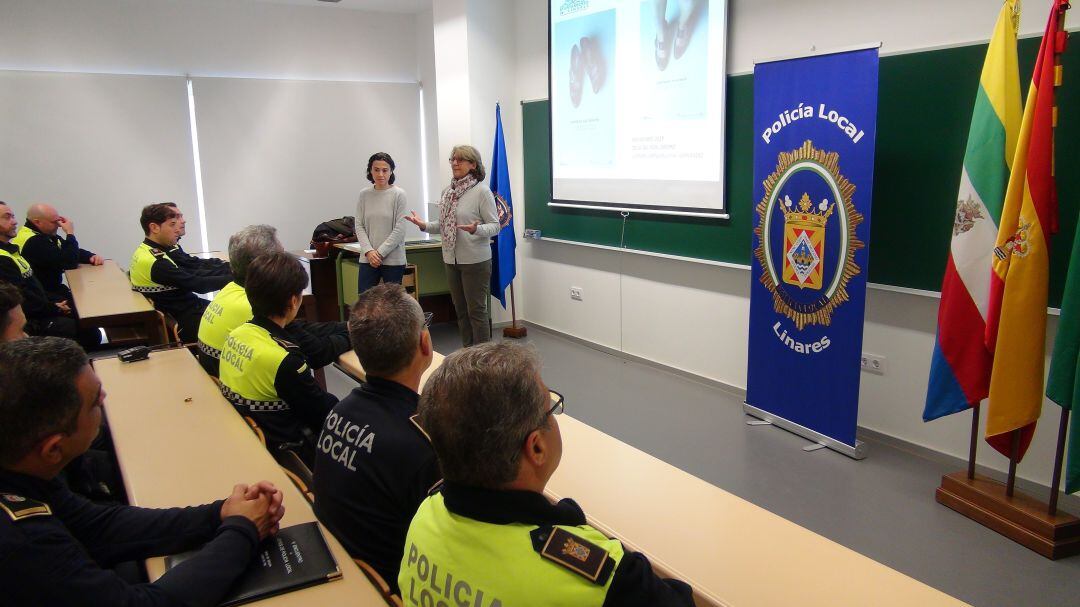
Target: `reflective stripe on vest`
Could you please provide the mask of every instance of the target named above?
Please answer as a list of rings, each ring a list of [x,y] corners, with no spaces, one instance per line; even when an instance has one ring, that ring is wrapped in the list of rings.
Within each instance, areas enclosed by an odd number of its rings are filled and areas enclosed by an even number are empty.
[[[287,411],[291,408],[283,400],[269,401],[259,401],[244,398],[223,384],[221,384],[220,389],[221,393],[229,402],[235,406],[247,409],[252,412],[264,412]]]
[[[164,259],[176,266],[175,262],[165,254],[155,255],[152,248],[144,242],[139,244],[132,256],[129,273],[129,277],[133,290],[142,293],[157,293],[177,290],[176,287],[161,285],[151,280],[151,268],[158,259]]]
[[[241,407],[250,408],[253,404],[260,407],[259,411],[279,411],[288,409],[271,408],[282,402],[276,391],[275,380],[278,369],[288,353],[264,328],[249,322],[241,325],[230,333],[221,351],[219,377],[223,387],[230,391],[232,398],[223,390],[229,400]]]
[[[22,278],[27,279],[33,276],[33,272],[30,265],[20,253],[11,253],[1,248],[0,249],[0,256],[5,256],[13,260]]]
[[[17,246],[19,253],[21,254],[26,242],[32,237],[36,235],[37,233],[24,225],[18,231],[16,236],[9,242]]]
[[[401,596],[405,605],[467,605],[474,607],[529,605],[547,605],[602,606],[614,575],[610,575],[603,585],[595,583],[561,565],[544,558],[533,548],[530,533],[538,526],[518,523],[500,525],[487,523],[450,513],[445,506],[442,494],[434,494],[421,504],[409,528],[399,575]],[[591,527],[585,525],[574,527],[558,527],[607,551],[616,568],[624,553],[621,542],[610,539]]]
[[[212,358],[219,358],[228,336],[231,331],[252,319],[251,307],[243,287],[234,282],[230,282],[220,290],[205,310],[199,325],[198,340],[200,350]]]

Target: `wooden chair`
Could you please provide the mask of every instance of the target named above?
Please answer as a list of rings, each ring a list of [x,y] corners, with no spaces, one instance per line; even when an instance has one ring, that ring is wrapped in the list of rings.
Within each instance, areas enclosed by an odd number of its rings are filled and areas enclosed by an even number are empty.
[[[419,268],[414,264],[407,264],[402,279],[402,285],[411,296],[419,302]]]
[[[264,433],[253,418],[244,415],[245,421],[255,434],[263,446],[269,449],[275,460],[297,488],[304,496],[310,504],[314,504],[314,496],[311,488],[313,484],[313,474],[300,457],[294,452],[290,450],[273,451],[268,448],[266,438]],[[220,385],[220,381],[216,378],[212,378]]]
[[[359,567],[378,590],[383,597],[387,604],[396,607],[402,607],[402,602],[399,596],[391,593],[390,586],[382,576],[370,565],[362,559],[354,558],[354,562]]]

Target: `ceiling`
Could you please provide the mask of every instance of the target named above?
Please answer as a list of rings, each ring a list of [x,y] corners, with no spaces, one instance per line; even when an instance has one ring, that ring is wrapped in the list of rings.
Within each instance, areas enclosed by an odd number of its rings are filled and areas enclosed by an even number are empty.
[[[414,14],[430,9],[432,0],[342,0],[336,3],[317,0],[244,0],[251,2],[257,2],[286,5],[315,7],[327,10],[340,10],[345,9]]]

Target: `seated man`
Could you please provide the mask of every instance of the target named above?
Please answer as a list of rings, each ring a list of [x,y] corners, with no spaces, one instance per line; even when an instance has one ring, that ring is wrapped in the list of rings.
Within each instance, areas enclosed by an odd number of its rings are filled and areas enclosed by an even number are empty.
[[[101,342],[101,333],[96,329],[89,328],[80,330],[77,321],[73,318],[70,303],[65,299],[53,300],[46,292],[34,273],[28,261],[20,254],[17,246],[12,241],[18,233],[18,224],[14,213],[6,203],[0,202],[0,282],[7,282],[18,289],[22,298],[22,308],[27,320],[26,332],[33,335],[49,335],[77,339],[87,348],[97,345]]]
[[[21,339],[27,336],[24,330],[26,319],[22,309],[22,298],[17,288],[12,285],[0,282],[0,343]]]
[[[276,229],[267,225],[253,225],[244,228],[231,237],[229,243],[229,261],[234,279],[218,293],[203,314],[198,334],[199,360],[205,370],[214,377],[218,377],[220,354],[229,332],[252,318],[252,311],[244,287],[248,266],[258,256],[271,251],[283,251],[282,247],[276,236]],[[350,348],[346,322],[309,322],[296,318],[285,327],[290,341],[298,345],[312,368],[319,369],[333,362]]]
[[[300,348],[290,342],[284,327],[295,318],[308,277],[299,260],[287,253],[278,251],[260,256],[251,263],[246,275],[246,290],[253,314],[252,320],[239,326],[230,333],[223,348],[220,363],[221,392],[243,415],[251,417],[264,431],[270,451],[276,456],[282,451],[294,451],[311,469],[314,457],[314,429],[321,427],[328,413],[337,402],[336,398],[318,386]]]
[[[353,557],[364,560],[380,574],[397,594],[397,577],[407,531],[414,512],[441,478],[436,457],[427,436],[414,420],[422,374],[432,364],[433,352],[425,316],[418,303],[398,284],[382,284],[360,294],[348,323],[356,354],[366,373],[367,381],[338,403],[327,417],[317,445],[314,474],[315,512],[322,523],[339,539]]]
[[[21,255],[28,261],[45,290],[54,299],[70,299],[71,293],[63,283],[64,270],[77,268],[80,263],[84,264],[101,265],[104,261],[100,256],[80,248],[74,232],[74,223],[60,215],[53,206],[45,204],[35,204],[28,209],[26,222],[12,241],[19,247]],[[63,229],[66,239],[58,234],[58,229]]]
[[[176,209],[163,202],[144,206],[140,219],[146,238],[136,249],[132,257],[129,273],[132,289],[142,293],[150,299],[158,310],[170,314],[177,321],[181,342],[192,342],[196,340],[201,316],[209,302],[195,295],[219,290],[232,280],[230,274],[184,268],[171,258],[168,251],[175,246],[179,235],[178,215]]]
[[[266,481],[251,486],[237,485],[227,499],[199,507],[158,509],[96,504],[74,494],[55,476],[70,460],[85,451],[100,429],[105,393],[84,352],[72,341],[51,337],[30,338],[0,345],[0,462],[0,585],[4,590],[4,604],[64,606],[139,606],[180,605],[212,607],[219,604],[235,580],[245,571],[261,538],[274,534],[283,513],[280,491]],[[173,569],[152,584],[129,584],[107,568],[115,563],[190,550],[206,543],[206,547],[189,561]]]
[[[693,606],[692,592],[688,584],[656,577],[644,555],[626,551],[620,541],[610,539],[588,525],[582,509],[570,498],[553,504],[542,494],[562,455],[562,441],[556,417],[563,410],[562,397],[548,391],[540,376],[540,363],[534,352],[523,346],[502,342],[487,343],[460,350],[447,358],[428,380],[419,405],[420,421],[431,437],[445,480],[444,489],[421,503],[408,531],[399,582],[405,604],[457,603],[459,586],[500,604]],[[443,578],[455,581],[445,587],[427,583],[436,567]]]
[[[178,228],[177,242],[168,252],[171,258],[180,266],[188,269],[227,274],[231,273],[229,262],[215,257],[203,258],[188,254],[178,242],[186,235],[186,221],[183,214],[174,202],[165,202],[164,204],[173,208],[177,212]]]

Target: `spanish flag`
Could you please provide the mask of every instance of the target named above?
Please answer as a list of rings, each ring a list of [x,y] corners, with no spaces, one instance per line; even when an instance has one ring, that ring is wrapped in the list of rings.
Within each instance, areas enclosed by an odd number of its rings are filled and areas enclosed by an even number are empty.
[[[1067,37],[1063,29],[1068,0],[1054,0],[1030,85],[995,245],[985,343],[994,354],[990,385],[986,441],[997,450],[1009,457],[1014,432],[1019,432],[1018,458],[1022,458],[1031,441],[1042,406],[1049,271],[1049,240],[1057,230],[1057,204],[1053,162],[1054,148],[1053,131],[1057,116],[1053,90],[1062,82],[1059,56],[1064,50]]]

